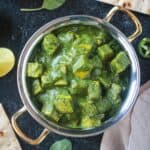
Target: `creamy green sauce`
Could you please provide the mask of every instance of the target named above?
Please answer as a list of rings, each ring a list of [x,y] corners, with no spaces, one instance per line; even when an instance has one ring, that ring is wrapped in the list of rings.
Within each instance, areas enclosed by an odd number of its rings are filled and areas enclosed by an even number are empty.
[[[91,128],[99,126],[107,119],[114,115],[121,104],[123,98],[123,94],[126,89],[129,76],[128,73],[130,62],[126,53],[118,43],[104,30],[93,26],[83,25],[72,25],[60,28],[44,36],[40,43],[36,46],[32,55],[27,65],[27,76],[28,88],[31,97],[34,103],[41,113],[48,119],[62,126],[72,128]]]

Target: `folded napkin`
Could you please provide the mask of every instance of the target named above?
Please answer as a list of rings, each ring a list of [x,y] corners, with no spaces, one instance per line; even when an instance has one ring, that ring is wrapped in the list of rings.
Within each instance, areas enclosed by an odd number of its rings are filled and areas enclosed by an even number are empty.
[[[102,141],[101,145],[100,150],[150,150],[150,81],[149,81],[141,87],[139,96],[135,105],[131,112],[127,115],[125,119],[119,122],[118,123],[107,130],[105,132]]]
[[[8,118],[6,114],[2,105],[1,103],[0,106],[0,150],[21,150],[21,147],[13,131]]]
[[[98,1],[110,4],[119,6],[123,7],[127,9],[131,9],[131,10],[146,14],[150,15],[150,0],[96,0]]]

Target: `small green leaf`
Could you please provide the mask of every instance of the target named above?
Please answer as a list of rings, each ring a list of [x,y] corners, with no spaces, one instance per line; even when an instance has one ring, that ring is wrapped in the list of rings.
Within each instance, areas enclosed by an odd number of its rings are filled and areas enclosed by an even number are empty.
[[[43,9],[52,10],[53,10],[59,7],[64,4],[64,2],[67,0],[43,0],[42,6],[38,8],[32,8],[34,9],[30,8],[32,9],[28,8],[30,9],[26,8],[21,9],[21,11],[38,11]]]
[[[52,145],[50,148],[50,150],[72,150],[72,145],[71,141],[67,139],[63,139],[63,140],[58,141],[53,144]]]
[[[57,8],[64,4],[65,0],[44,0],[42,6],[43,10],[44,9],[52,10]]]

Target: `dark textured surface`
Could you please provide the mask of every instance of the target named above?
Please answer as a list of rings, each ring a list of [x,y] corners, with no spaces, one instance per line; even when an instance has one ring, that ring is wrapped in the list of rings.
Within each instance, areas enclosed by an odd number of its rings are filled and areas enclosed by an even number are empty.
[[[19,56],[24,45],[30,36],[41,26],[55,18],[67,15],[80,14],[84,14],[96,16],[101,18],[105,16],[108,10],[112,7],[95,1],[96,0],[69,0],[60,8],[56,10],[52,11],[43,11],[27,13],[19,11],[19,7],[34,7],[40,5],[40,0],[25,0],[27,1],[19,0],[0,0],[0,47],[7,47],[13,50],[15,54],[16,58],[16,65],[18,60]],[[22,104],[18,93],[16,79],[16,71],[17,65],[14,70],[3,78],[0,78],[0,101],[4,106],[9,117],[20,108],[21,108]],[[81,139],[71,139],[73,144],[73,150],[98,150],[100,142],[101,136],[94,137]],[[27,113],[20,120],[20,124],[23,130],[29,135],[35,137],[39,134],[42,129]],[[128,17],[121,13],[118,13],[115,17],[112,22],[114,24],[118,27],[127,35],[128,35],[134,31],[134,26],[130,21]],[[46,139],[43,143],[37,146],[31,146],[27,144],[20,139],[21,147],[22,145],[23,150],[49,150],[49,146],[55,141],[64,137],[51,133]],[[138,17],[142,23],[143,28],[143,32],[141,36],[132,43],[137,51],[137,42],[144,37],[150,37],[150,16],[143,15],[135,13]],[[139,57],[141,68],[142,84],[150,79],[150,60],[146,60]]]

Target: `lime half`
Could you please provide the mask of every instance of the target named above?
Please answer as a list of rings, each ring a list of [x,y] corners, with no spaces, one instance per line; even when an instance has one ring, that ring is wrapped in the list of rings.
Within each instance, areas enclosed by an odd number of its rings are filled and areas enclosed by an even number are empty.
[[[4,76],[5,75],[9,72],[11,71],[14,66],[15,62],[15,57],[13,53],[10,49],[4,48],[0,48],[0,77]]]

